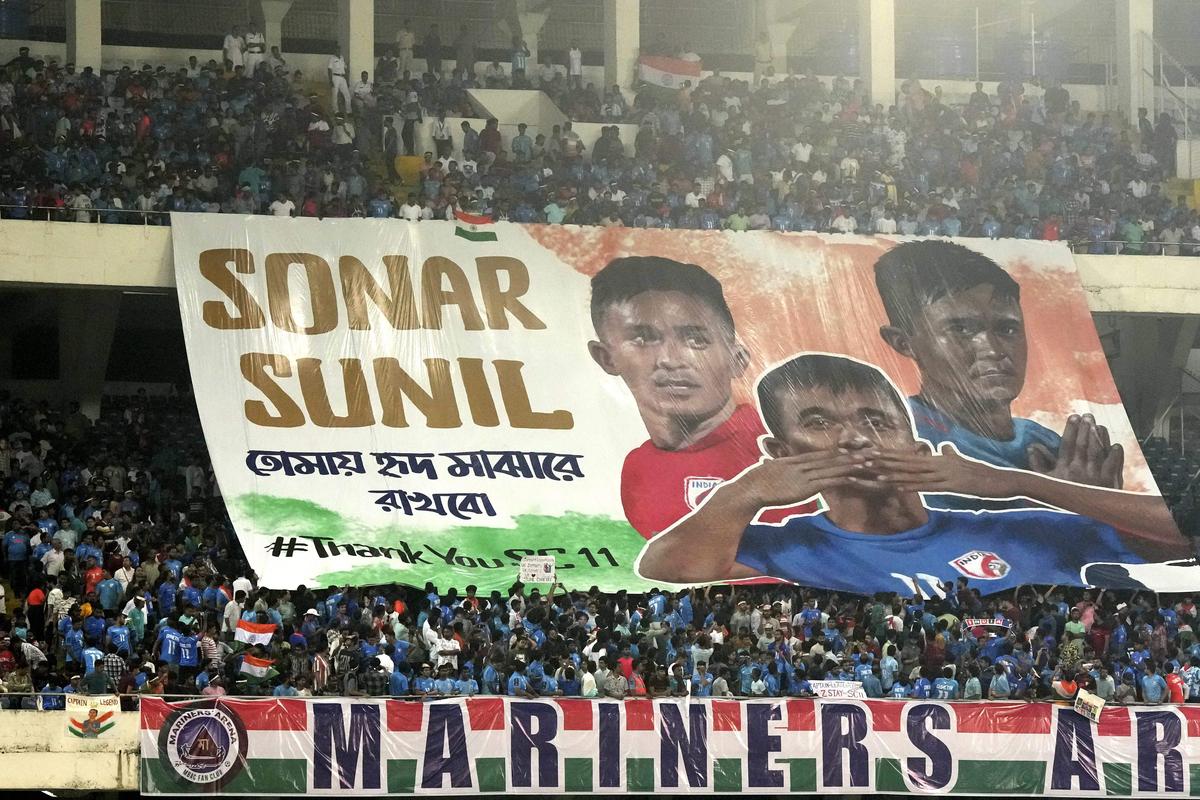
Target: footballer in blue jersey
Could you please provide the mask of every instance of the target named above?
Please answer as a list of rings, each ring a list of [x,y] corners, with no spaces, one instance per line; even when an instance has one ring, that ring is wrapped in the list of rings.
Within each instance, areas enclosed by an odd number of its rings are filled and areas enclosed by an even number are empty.
[[[882,255],[874,266],[876,285],[889,322],[879,330],[885,342],[899,354],[915,361],[921,373],[921,392],[910,400],[918,434],[936,448],[944,442],[952,442],[962,454],[999,466],[1051,472],[1057,459],[1061,437],[1038,423],[1011,416],[1011,406],[1025,385],[1028,351],[1018,283],[991,258],[956,243],[932,240],[902,243]],[[1098,469],[1091,476],[1096,483],[1119,489],[1119,475],[1107,473],[1102,484]],[[1097,463],[1110,455],[1119,473],[1121,448],[1109,446]]]
[[[713,490],[697,510],[646,544],[636,569],[646,580],[693,583],[768,576],[801,584],[859,593],[894,592],[911,585],[909,577],[921,573],[948,583],[965,576],[985,595],[1031,583],[1082,585],[1094,583],[1084,569],[1090,563],[1142,564],[1147,560],[1134,547],[1146,544],[1142,537],[1178,536],[1171,517],[1149,519],[1130,513],[1129,494],[1093,489],[1017,470],[1005,470],[964,458],[949,448],[936,456],[916,441],[907,405],[891,381],[874,366],[847,357],[813,353],[799,355],[761,376],[757,388],[760,411],[769,434],[762,442],[769,457]],[[1059,508],[1086,505],[1077,492],[1107,495],[1090,507],[1092,517],[1042,509],[964,511],[929,509],[921,498],[923,490],[998,497],[1029,497]],[[779,524],[751,524],[761,508],[802,502],[820,494],[828,507],[825,512],[791,517]],[[1136,588],[1140,585],[1120,569],[1103,575],[1107,586]]]

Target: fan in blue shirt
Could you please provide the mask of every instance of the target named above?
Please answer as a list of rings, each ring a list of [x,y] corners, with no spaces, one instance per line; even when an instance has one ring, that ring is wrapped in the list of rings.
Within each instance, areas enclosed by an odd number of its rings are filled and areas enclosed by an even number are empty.
[[[81,623],[76,622],[64,635],[64,642],[66,650],[66,660],[70,662],[82,662],[82,656],[84,645],[84,635]]]
[[[118,624],[109,627],[107,631],[107,641],[115,647],[119,653],[123,653],[127,656],[131,654],[130,643],[130,630],[124,623],[124,615],[118,615]]]
[[[502,675],[498,666],[494,663],[488,663],[484,668],[482,674],[482,694],[497,695],[502,694],[501,687]]]
[[[115,611],[120,605],[124,590],[120,582],[111,577],[107,577],[96,585],[96,591],[101,605],[105,611]]]
[[[389,680],[389,694],[394,697],[402,697],[408,695],[410,691],[408,678],[399,668],[395,668],[391,674]]]
[[[181,633],[179,637],[179,658],[178,663],[180,667],[195,667],[199,665],[199,641],[196,636],[185,633]]]
[[[168,580],[164,580],[159,586],[156,593],[159,613],[165,615],[173,613],[175,609],[175,605],[177,590],[176,584]]]
[[[84,674],[91,674],[95,669],[97,664],[104,658],[104,654],[99,648],[92,646],[87,646],[82,652],[82,663],[84,667]]]
[[[947,451],[935,456],[916,443],[908,409],[897,389],[878,368],[847,357],[804,353],[764,374],[757,387],[760,410],[770,434],[762,444],[770,456],[714,490],[697,510],[647,544],[638,562],[638,573],[648,580],[691,583],[769,576],[805,585],[857,593],[896,592],[920,572],[948,582],[965,575],[985,594],[1033,583],[1085,585],[1085,566],[1091,562],[1144,563],[1111,525],[1070,513],[1044,510],[976,511],[936,510],[924,506],[920,491],[995,492],[1001,497],[1038,495],[1037,499],[1064,509],[1079,486],[1023,472],[1001,470]],[[820,494],[829,510],[790,518],[780,524],[750,524],[761,508],[801,503]],[[1112,497],[1094,510],[1121,519],[1123,530],[1146,531],[1147,519],[1128,519],[1127,494],[1087,490]],[[1138,586],[1128,575],[1109,574],[1108,585]]]
[[[180,645],[182,634],[168,623],[160,631],[158,636],[159,654],[160,660],[170,664],[178,664],[180,660]]]
[[[959,682],[953,678],[954,671],[949,668],[945,668],[943,676],[936,678],[933,683],[933,699],[942,700],[951,700],[958,699],[959,695]]]

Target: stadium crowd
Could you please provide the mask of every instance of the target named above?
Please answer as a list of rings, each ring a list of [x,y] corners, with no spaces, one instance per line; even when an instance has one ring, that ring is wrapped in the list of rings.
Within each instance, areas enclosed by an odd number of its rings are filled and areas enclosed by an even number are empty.
[[[120,693],[129,708],[139,695],[386,696],[420,698],[478,694],[625,698],[643,696],[812,696],[816,680],[856,681],[868,697],[1013,700],[1068,699],[1084,687],[1115,703],[1200,702],[1200,643],[1192,597],[1026,586],[997,596],[965,579],[913,594],[863,597],[792,586],[752,585],[627,594],[521,586],[483,593],[471,586],[410,588],[397,585],[270,590],[260,587],[237,545],[208,462],[194,405],[188,398],[141,395],[107,400],[95,424],[73,403],[63,407],[0,396],[0,511],[4,581],[0,583],[0,708],[62,708],[65,693]]]
[[[1180,198],[1168,197],[1165,180],[1174,175],[1176,129],[1169,116],[1128,120],[1087,111],[1056,81],[1005,81],[991,94],[979,83],[965,104],[955,104],[912,79],[902,83],[895,106],[870,105],[860,80],[763,73],[756,83],[715,73],[674,90],[644,85],[629,93],[584,82],[580,48],[571,46],[561,63],[529,64],[529,47],[514,39],[509,63],[479,66],[477,41],[466,26],[445,45],[434,27],[419,40],[429,71],[412,72],[417,33],[406,21],[393,48],[366,72],[332,55],[324,75],[303,75],[275,48],[264,54],[259,32],[236,30],[225,39],[224,64],[190,58],[186,66],[95,71],[34,60],[25,48],[0,68],[0,212],[4,217],[166,224],[168,211],[339,217],[356,216],[451,220],[459,209],[507,221],[704,229],[854,232],[1071,240],[1090,251],[1200,255],[1200,217]],[[585,143],[569,121],[546,132],[503,134],[495,119],[452,126],[446,118],[475,117],[468,88],[538,88],[551,96],[569,119],[608,123],[600,139]],[[403,153],[423,157],[419,179],[402,184],[394,159]],[[637,125],[633,141],[625,141],[617,122]]]

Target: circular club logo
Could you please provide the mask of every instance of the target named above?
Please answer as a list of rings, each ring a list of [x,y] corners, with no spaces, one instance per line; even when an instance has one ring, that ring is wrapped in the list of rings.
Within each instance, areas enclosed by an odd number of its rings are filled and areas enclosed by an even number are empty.
[[[231,711],[222,707],[204,705],[188,707],[171,714],[160,731],[159,738],[160,757],[180,783],[217,788],[235,776],[246,764],[247,735],[241,720]]]

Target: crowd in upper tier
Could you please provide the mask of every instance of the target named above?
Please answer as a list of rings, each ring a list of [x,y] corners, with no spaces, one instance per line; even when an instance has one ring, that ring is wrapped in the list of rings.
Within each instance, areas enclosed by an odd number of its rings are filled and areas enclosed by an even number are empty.
[[[1082,686],[1115,703],[1200,702],[1200,646],[1192,597],[1031,586],[988,596],[964,577],[916,595],[859,596],[795,586],[764,585],[610,594],[556,585],[543,592],[516,584],[503,591],[391,585],[271,591],[259,586],[235,539],[207,458],[192,399],[137,397],[109,401],[95,423],[73,403],[62,407],[0,396],[0,565],[0,707],[61,709],[66,692],[121,693],[130,708],[138,695],[351,695],[421,698],[477,694],[622,698],[644,696],[812,696],[818,680],[857,681],[866,697],[1019,700],[1070,698]]]
[[[991,93],[979,84],[964,104],[948,102],[940,88],[906,79],[893,106],[871,105],[859,80],[762,73],[747,81],[715,73],[671,91],[653,85],[598,87],[586,82],[578,47],[534,65],[523,42],[514,41],[510,63],[480,65],[469,29],[444,44],[435,30],[420,38],[407,24],[392,49],[365,72],[334,54],[323,75],[304,75],[280,53],[247,50],[262,35],[239,30],[226,37],[225,64],[191,58],[185,66],[105,71],[38,61],[22,50],[0,70],[0,216],[166,225],[169,210],[322,217],[396,217],[409,220],[450,219],[458,209],[507,221],[701,229],[813,231],[1070,240],[1089,252],[1200,254],[1200,216],[1165,187],[1175,171],[1176,127],[1168,115],[1130,120],[1084,110],[1057,81],[1004,81]],[[569,121],[550,130],[502,130],[496,120],[451,122],[476,115],[467,90],[477,86],[535,88],[547,92],[572,121],[605,122],[602,136],[585,141]],[[395,155],[422,157],[419,174],[402,183]],[[440,55],[427,72],[414,72],[413,47]]]

